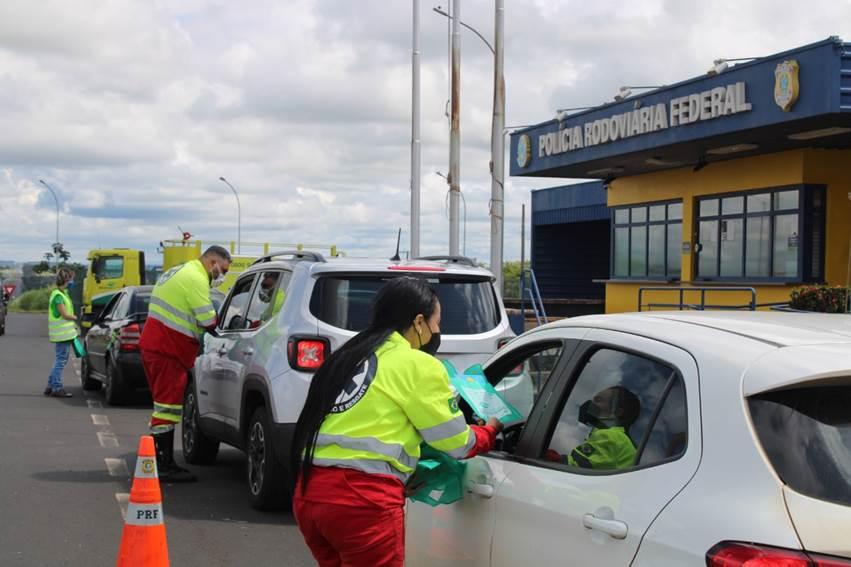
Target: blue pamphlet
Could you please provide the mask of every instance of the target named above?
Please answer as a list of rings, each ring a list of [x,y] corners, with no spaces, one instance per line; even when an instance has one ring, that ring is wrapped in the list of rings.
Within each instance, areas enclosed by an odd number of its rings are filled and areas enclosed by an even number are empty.
[[[524,421],[523,416],[509,403],[502,397],[488,381],[483,372],[481,365],[475,365],[469,368],[462,373],[458,373],[454,366],[448,361],[442,361],[449,375],[450,383],[458,393],[470,406],[476,415],[485,421],[493,416],[506,425]]]

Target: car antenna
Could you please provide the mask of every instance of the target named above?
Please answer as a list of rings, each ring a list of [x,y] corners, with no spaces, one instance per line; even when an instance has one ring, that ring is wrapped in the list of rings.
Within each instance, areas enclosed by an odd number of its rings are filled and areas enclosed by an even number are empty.
[[[389,259],[392,261],[397,261],[397,262],[401,260],[399,252],[400,252],[400,250],[401,228],[399,228],[397,236],[397,242],[396,251],[394,256]]]

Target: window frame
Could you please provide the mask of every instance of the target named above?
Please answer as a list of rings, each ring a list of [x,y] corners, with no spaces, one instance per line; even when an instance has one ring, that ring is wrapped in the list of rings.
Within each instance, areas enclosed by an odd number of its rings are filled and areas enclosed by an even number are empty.
[[[699,196],[694,201],[693,229],[695,248],[693,259],[694,282],[800,283],[823,281],[825,268],[825,227],[827,207],[825,185],[794,184],[790,185],[761,188]],[[792,214],[797,214],[798,249],[797,254],[797,274],[793,276],[774,276],[775,260],[775,218]],[[768,255],[768,276],[747,276],[748,244],[747,239],[748,219],[769,218]],[[742,220],[742,255],[740,276],[721,276],[722,255],[721,250],[721,222],[728,220]],[[706,221],[717,221],[715,275],[705,276],[700,275],[700,256],[704,248],[700,240],[700,223]],[[798,190],[798,208],[780,209],[775,208],[775,194]],[[748,212],[748,196],[768,194],[770,207],[768,211]],[[723,213],[723,198],[743,197],[742,213]],[[813,270],[812,235],[816,222],[821,233],[821,248],[815,261],[819,265]],[[700,203],[710,200],[718,200],[718,214],[700,216]],[[812,219],[815,207],[811,202],[818,193],[821,197],[820,218]]]
[[[668,237],[668,226],[680,223],[680,237],[675,253],[681,255],[682,230],[684,223],[684,204],[683,199],[670,199],[666,200],[628,204],[609,208],[611,212],[610,219],[610,278],[621,280],[650,281],[663,280],[667,282],[677,282],[682,280],[682,260],[678,276],[670,273],[669,260]],[[650,275],[650,226],[665,226],[664,275]],[[631,263],[632,259],[632,231],[633,227],[645,227],[644,243],[645,247],[644,259],[645,263],[645,275],[632,275]],[[617,228],[627,228],[627,275],[621,275],[616,273],[617,250],[616,245]],[[650,208],[658,205],[665,205],[665,220],[650,221]],[[631,216],[631,209],[637,207],[645,207],[645,220],[641,222],[633,222]],[[679,219],[669,219],[669,206],[673,204],[679,204],[683,209]],[[625,223],[617,223],[616,218],[617,211],[628,210],[629,220]]]
[[[286,288],[283,289],[285,293],[292,279],[293,271],[281,268],[273,268],[260,271],[254,273],[255,277],[255,283],[251,286],[249,302],[246,308],[246,316],[250,313],[257,297],[259,287],[265,274],[274,272],[280,274],[278,282],[274,289],[276,291],[283,288],[281,286],[284,278],[289,277],[286,283]],[[258,327],[252,328],[241,329],[241,331],[248,331],[255,332],[260,330],[274,320],[277,315],[277,313],[267,320],[262,322]],[[274,302],[274,294],[272,300]]]
[[[258,272],[251,272],[246,274],[241,274],[234,283],[226,299],[222,305],[222,315],[217,324],[217,330],[220,334],[225,333],[238,333],[253,330],[244,328],[238,329],[227,329],[225,325],[225,320],[230,306],[235,295],[235,291],[237,287],[241,282],[251,278],[252,282],[248,291],[249,296],[245,308],[245,313],[243,316],[247,315],[251,300],[253,296],[254,290],[258,280]]]
[[[112,280],[121,279],[124,274],[124,269],[125,259],[122,255],[113,254],[111,255],[106,255],[98,256],[95,266],[94,275],[97,282],[105,280]],[[105,277],[106,269],[106,261],[112,259],[117,259],[121,261],[121,274],[116,277]]]
[[[531,454],[540,456],[527,459],[527,464],[571,474],[587,476],[611,476],[627,474],[664,465],[683,459],[687,455],[692,439],[688,434],[682,450],[678,455],[643,465],[638,465],[625,469],[594,470],[546,460],[542,456],[552,438],[565,405],[589,360],[596,352],[607,349],[643,358],[669,368],[672,372],[663,388],[658,404],[654,407],[647,425],[646,435],[642,435],[636,450],[636,462],[640,461],[646,442],[658,419],[677,379],[682,383],[685,405],[684,417],[687,432],[691,425],[688,400],[688,385],[682,370],[676,364],[647,353],[607,341],[591,341],[583,340],[570,361],[569,374],[564,383],[559,385],[559,389],[551,394],[558,396],[555,400],[547,399],[548,405],[546,415],[541,417],[536,424],[535,438]]]

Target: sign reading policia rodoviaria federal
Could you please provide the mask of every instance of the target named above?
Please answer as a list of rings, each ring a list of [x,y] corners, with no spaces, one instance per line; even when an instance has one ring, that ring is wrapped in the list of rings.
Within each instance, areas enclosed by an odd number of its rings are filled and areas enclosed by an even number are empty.
[[[538,157],[546,157],[615,141],[622,139],[739,113],[750,111],[753,106],[747,101],[746,83],[738,82],[726,86],[671,99],[668,104],[662,103],[654,104],[593,121],[541,135],[538,144]],[[521,146],[530,146],[529,141],[523,144],[522,137],[518,147],[518,166],[523,161],[527,161],[525,148],[521,156]]]

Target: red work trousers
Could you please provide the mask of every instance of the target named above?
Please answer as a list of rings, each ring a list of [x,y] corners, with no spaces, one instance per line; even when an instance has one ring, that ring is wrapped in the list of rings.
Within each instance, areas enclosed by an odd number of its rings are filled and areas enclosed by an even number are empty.
[[[153,400],[154,409],[150,422],[150,429],[153,434],[162,433],[173,430],[175,425],[181,421],[183,399],[188,377],[186,368],[177,359],[142,348],[141,352],[143,365]]]
[[[403,567],[405,555],[405,541],[404,510],[403,506],[387,508],[364,506],[353,506],[306,501],[296,496],[294,500],[294,515],[307,544],[320,567]]]

